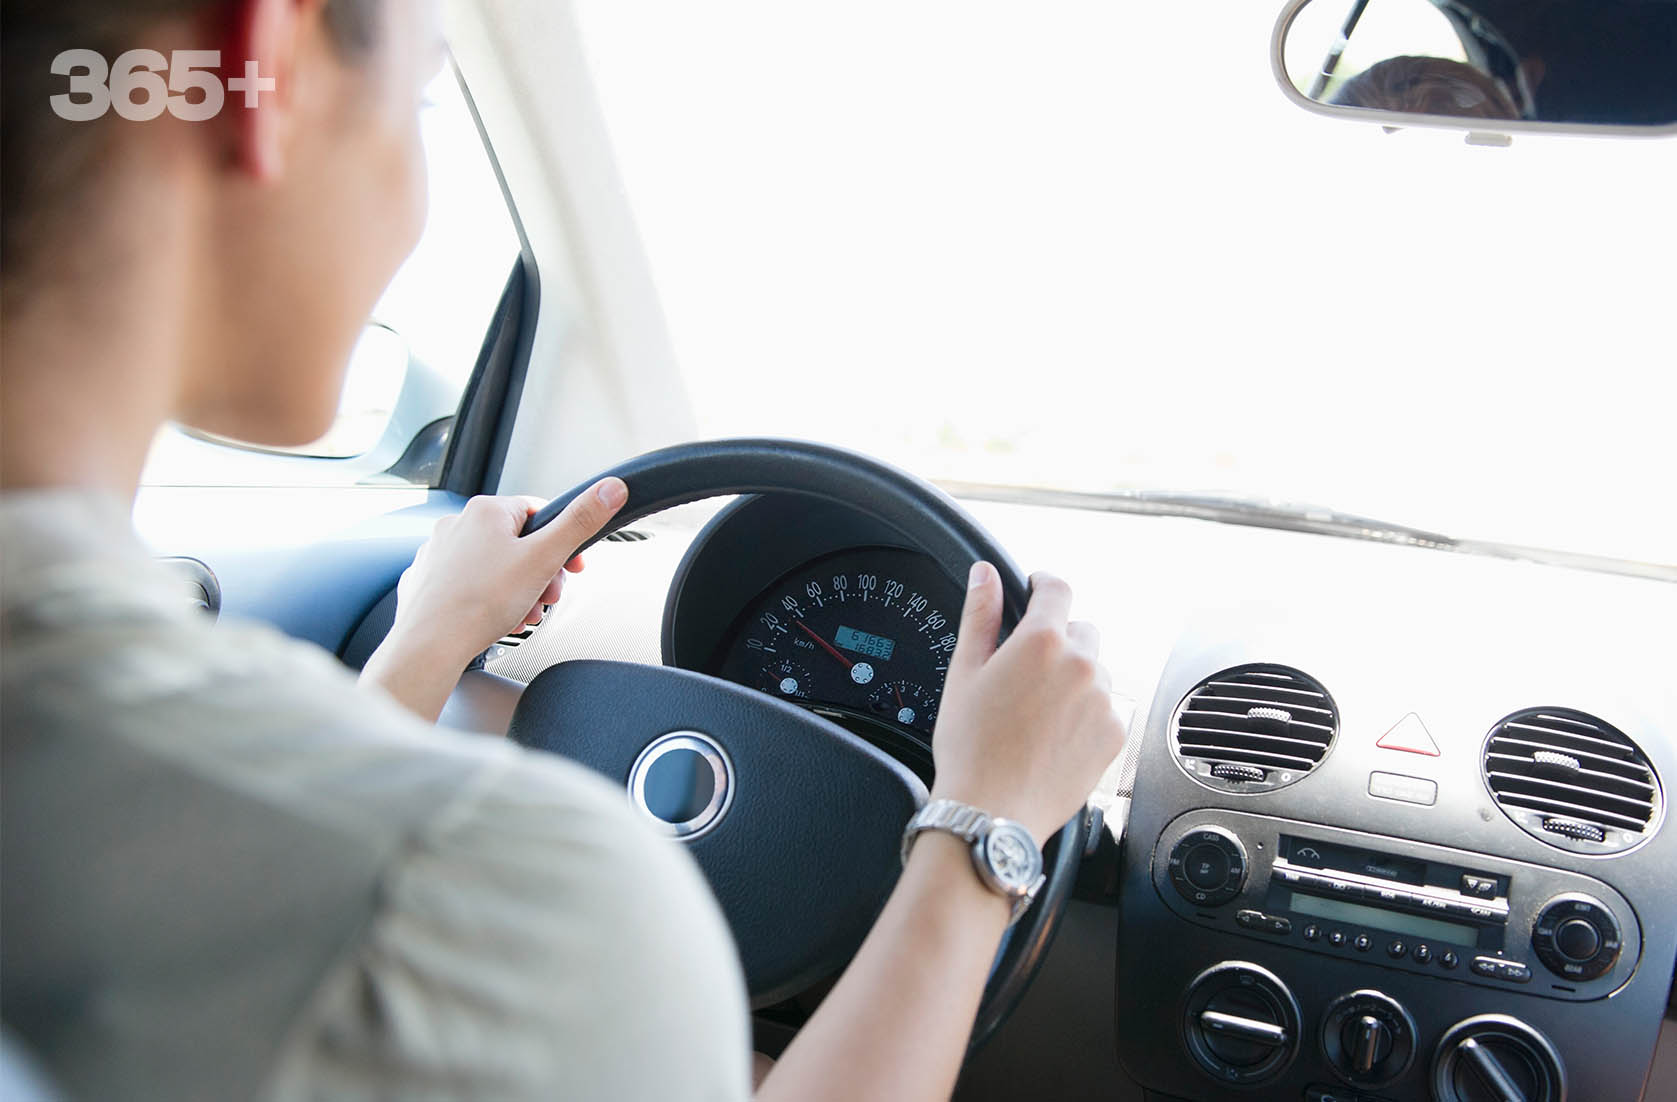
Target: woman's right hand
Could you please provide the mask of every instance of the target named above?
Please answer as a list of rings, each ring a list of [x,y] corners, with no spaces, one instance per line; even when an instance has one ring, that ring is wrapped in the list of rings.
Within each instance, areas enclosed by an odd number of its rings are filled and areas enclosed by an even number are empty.
[[[954,1088],[986,981],[1011,910],[973,875],[969,855],[948,835],[918,843],[890,898],[851,964],[762,1084],[759,1098],[806,1101],[862,1098],[949,1099]],[[1037,574],[1029,607],[1007,642],[997,647],[1003,604],[1000,577],[992,566],[981,562],[973,570],[934,738],[935,797],[953,799],[1023,824],[1040,843],[1077,813],[1123,744],[1124,728],[1114,712],[1106,673],[1097,662],[1099,637],[1091,625],[1068,622],[1072,593],[1062,580]]]
[[[1003,607],[1002,583],[994,566],[981,562],[972,567],[956,651],[951,660],[933,742],[936,777],[931,797],[953,799],[1023,824],[1040,844],[1077,812],[1122,747],[1126,731],[1112,705],[1109,673],[1099,664],[1099,632],[1089,623],[1069,621],[1072,593],[1065,581],[1048,574],[1033,574],[1031,603],[1008,639],[997,647]]]

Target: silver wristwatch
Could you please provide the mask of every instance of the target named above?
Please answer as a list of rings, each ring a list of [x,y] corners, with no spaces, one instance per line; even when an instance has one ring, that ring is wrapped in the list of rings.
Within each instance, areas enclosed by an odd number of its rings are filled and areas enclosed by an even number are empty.
[[[1045,880],[1041,852],[1028,830],[1020,823],[990,815],[974,807],[952,800],[934,800],[921,809],[909,822],[903,834],[901,854],[905,866],[917,835],[924,830],[942,830],[969,843],[974,867],[984,886],[1012,901],[1011,923],[1016,921],[1030,905]]]

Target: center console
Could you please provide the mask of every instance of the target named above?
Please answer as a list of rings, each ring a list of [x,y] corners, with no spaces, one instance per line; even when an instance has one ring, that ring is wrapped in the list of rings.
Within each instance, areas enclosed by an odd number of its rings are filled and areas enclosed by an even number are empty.
[[[1645,914],[1673,914],[1672,846],[1660,833],[1663,741],[1643,731],[1638,738],[1586,712],[1498,703],[1450,728],[1393,705],[1378,722],[1365,722],[1356,679],[1340,674],[1335,690],[1290,666],[1252,664],[1168,669],[1145,741],[1123,853],[1117,1006],[1119,1056],[1127,1072],[1159,1099],[1298,1099],[1304,1102],[1552,1102],[1638,1099],[1651,1060],[1677,957],[1677,930],[1645,925]]]

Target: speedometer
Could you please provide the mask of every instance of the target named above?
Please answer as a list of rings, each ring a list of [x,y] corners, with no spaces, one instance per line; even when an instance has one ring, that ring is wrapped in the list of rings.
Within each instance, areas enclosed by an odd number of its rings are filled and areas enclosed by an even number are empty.
[[[956,644],[962,593],[929,558],[913,552],[890,548],[862,548],[829,555],[794,570],[760,593],[740,616],[723,645],[719,676],[801,704],[820,706],[862,716],[929,738],[935,723],[950,659]]]

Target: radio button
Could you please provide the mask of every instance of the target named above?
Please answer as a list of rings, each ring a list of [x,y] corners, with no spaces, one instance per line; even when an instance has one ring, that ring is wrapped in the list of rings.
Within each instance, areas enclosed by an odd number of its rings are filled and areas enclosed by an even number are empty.
[[[1412,949],[1411,954],[1414,960],[1419,963],[1424,964],[1429,963],[1433,956],[1433,952],[1430,946],[1425,943],[1418,943]]]
[[[1617,961],[1621,948],[1621,935],[1617,919],[1603,903],[1586,896],[1563,896],[1548,903],[1538,917],[1532,936],[1532,944],[1540,960],[1550,971],[1569,979],[1593,980],[1609,972]]]
[[[1521,962],[1498,958],[1480,956],[1474,959],[1471,968],[1474,973],[1483,977],[1505,980],[1510,982],[1523,983],[1529,982],[1531,975],[1530,968]]]
[[[1345,933],[1340,930],[1335,930],[1329,933],[1328,938],[1329,944],[1335,947],[1343,947],[1347,939]]]
[[[1221,888],[1229,876],[1229,857],[1220,847],[1209,843],[1200,843],[1186,854],[1183,862],[1186,878],[1194,887],[1209,891]]]
[[[1333,877],[1322,877],[1319,882],[1320,888],[1334,897],[1347,900],[1362,900],[1365,896],[1365,891],[1362,886],[1353,882]]]
[[[1442,900],[1442,911],[1447,916],[1482,924],[1491,922],[1506,921],[1507,916],[1506,911],[1500,908],[1477,903],[1473,903],[1450,900]]]
[[[1314,923],[1310,923],[1303,928],[1302,933],[1304,940],[1314,942],[1320,939],[1322,931],[1319,925]]]
[[[1352,943],[1354,948],[1361,952],[1367,952],[1372,946],[1372,939],[1367,933],[1360,933],[1355,936]]]
[[[1440,965],[1447,970],[1452,970],[1458,967],[1460,960],[1459,955],[1453,950],[1446,950],[1440,954],[1439,961]]]
[[[1285,917],[1269,915],[1257,910],[1243,909],[1236,913],[1236,922],[1242,927],[1276,935],[1286,935],[1291,933],[1292,927],[1291,920]]]
[[[1561,955],[1574,961],[1586,961],[1594,958],[1601,948],[1602,939],[1599,931],[1594,924],[1584,919],[1575,917],[1567,920],[1560,925],[1555,934],[1555,943]]]
[[[1182,837],[1171,850],[1168,862],[1168,876],[1177,893],[1189,903],[1208,907],[1221,905],[1235,898],[1244,886],[1247,868],[1246,855],[1239,841],[1231,834],[1219,829],[1208,828],[1190,832]]]
[[[1387,947],[1388,955],[1395,959],[1399,959],[1407,955],[1408,950],[1408,946],[1403,940],[1392,940]]]
[[[1381,886],[1365,888],[1365,897],[1368,901],[1387,906],[1407,906],[1413,899],[1412,893],[1394,888]]]
[[[1464,874],[1461,879],[1460,891],[1464,895],[1480,898],[1495,898],[1497,894],[1498,881],[1494,878],[1482,877],[1470,874]]]

